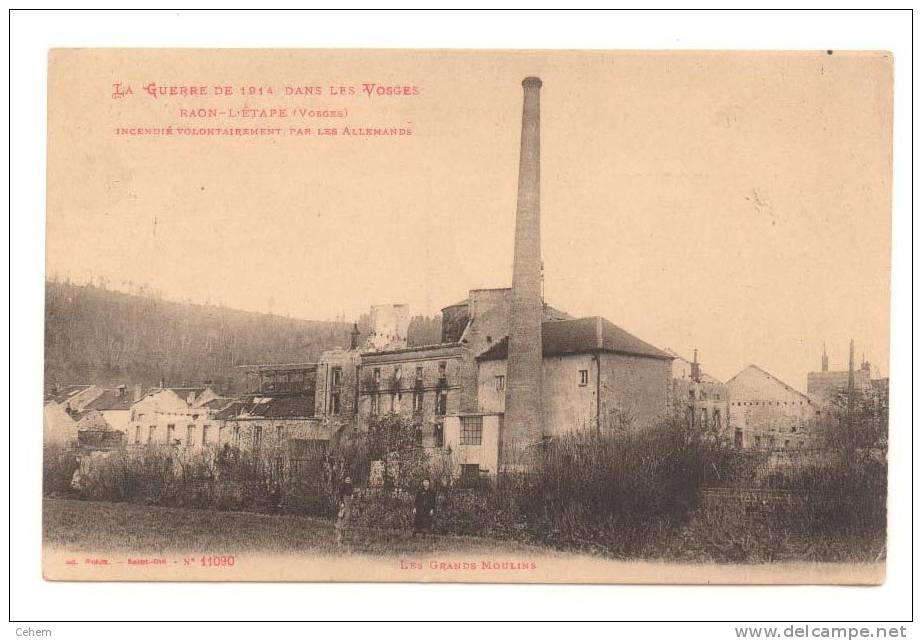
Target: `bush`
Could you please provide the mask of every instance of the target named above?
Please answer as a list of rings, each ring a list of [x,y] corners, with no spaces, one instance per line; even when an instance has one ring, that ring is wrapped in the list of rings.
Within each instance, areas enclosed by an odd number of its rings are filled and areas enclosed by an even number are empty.
[[[649,431],[583,432],[568,434],[549,442],[530,467],[503,472],[494,480],[474,489],[458,487],[444,470],[452,466],[449,460],[429,460],[419,454],[420,448],[410,443],[400,452],[400,471],[393,489],[370,489],[357,494],[353,504],[353,524],[360,527],[377,527],[409,530],[414,496],[422,477],[431,478],[438,497],[433,531],[440,534],[473,535],[537,542],[561,548],[591,549],[622,556],[650,554],[655,541],[685,524],[699,504],[702,492],[728,455],[715,435],[688,428],[683,420],[666,420]],[[364,455],[370,459],[394,451],[374,444],[388,441],[398,424],[393,416],[378,424],[379,432],[371,431]]]
[[[409,531],[412,523],[413,496],[404,493],[380,489],[371,489],[358,492],[354,495],[352,506],[352,517],[351,525],[359,527],[389,529]]]
[[[647,430],[583,431],[567,434],[550,441],[535,465],[516,480],[519,508],[537,534],[557,546],[570,547],[601,546],[611,550],[613,543],[622,555],[641,552],[651,535],[678,528],[687,522],[698,505],[704,488],[712,479],[726,453],[717,435],[692,428],[682,418],[668,418]]]
[[[438,497],[433,532],[509,539],[624,558],[656,558],[716,562],[766,562],[783,560],[874,561],[884,554],[886,534],[886,422],[885,403],[858,401],[824,418],[815,450],[770,452],[734,451],[714,433],[691,427],[681,418],[668,418],[647,430],[620,429],[572,432],[549,440],[534,454],[530,466],[504,470],[475,488],[459,487],[452,477],[452,457],[419,447],[412,426],[396,415],[379,416],[366,431],[336,429],[326,457],[303,468],[293,467],[284,450],[268,449],[255,453],[229,448],[190,451],[169,446],[132,449],[90,455],[46,447],[43,484],[45,493],[64,493],[97,500],[145,502],[159,505],[333,517],[340,483],[349,475],[355,485],[352,526],[410,531],[414,496],[423,478],[429,478]],[[369,469],[375,460],[387,462],[384,487],[369,487]],[[70,482],[79,469],[76,490]]]
[[[74,474],[80,465],[75,449],[53,446],[46,446],[43,450],[43,475],[42,479],[43,493],[47,495],[74,495],[75,493],[71,485]]]
[[[476,489],[458,489],[452,486],[443,491],[443,499],[437,507],[434,531],[439,533],[483,536],[497,538],[511,538],[520,539],[529,537],[525,527],[525,517],[520,511],[516,497],[510,492],[504,492],[486,485]]]
[[[76,497],[91,500],[141,503],[164,506],[222,510],[235,510],[327,516],[329,511],[327,486],[321,481],[308,483],[293,471],[286,457],[272,449],[255,454],[231,448],[198,450],[191,451],[169,446],[153,446],[104,452],[84,452],[77,450],[46,451],[44,486],[46,494],[65,492]]]

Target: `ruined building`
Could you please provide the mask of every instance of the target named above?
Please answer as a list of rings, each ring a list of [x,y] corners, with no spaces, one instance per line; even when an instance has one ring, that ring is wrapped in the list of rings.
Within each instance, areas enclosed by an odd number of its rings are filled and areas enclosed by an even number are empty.
[[[703,371],[698,359],[698,349],[694,350],[693,360],[689,361],[667,347],[666,352],[673,356],[672,367],[672,388],[674,409],[683,415],[690,426],[716,431],[723,438],[731,437],[727,430],[730,411],[728,385]]]
[[[402,416],[415,432],[421,446],[450,454],[458,473],[470,479],[495,472],[503,465],[517,465],[538,445],[561,434],[578,429],[642,428],[669,410],[672,356],[632,335],[602,317],[575,318],[546,304],[543,300],[540,231],[540,80],[531,76],[522,82],[524,93],[512,288],[472,289],[466,299],[442,309],[441,341],[437,344],[410,347],[407,342],[408,310],[404,305],[377,305],[371,308],[370,330],[364,338],[354,328],[347,347],[325,352],[317,363],[259,368],[261,391],[250,398],[248,407],[227,410],[224,415],[238,427],[255,412],[273,404],[295,404],[294,398],[313,401],[300,410],[298,426],[285,424],[281,415],[276,419],[293,440],[321,441],[347,426],[363,430],[374,417],[390,413]],[[271,416],[264,416],[258,432],[275,434]]]

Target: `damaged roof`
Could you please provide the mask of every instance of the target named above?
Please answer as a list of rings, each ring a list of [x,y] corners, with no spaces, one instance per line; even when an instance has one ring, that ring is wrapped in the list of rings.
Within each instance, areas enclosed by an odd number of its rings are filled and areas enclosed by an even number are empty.
[[[45,395],[45,401],[61,403],[91,388],[92,386],[88,384],[74,384],[65,386],[63,389],[53,391]]]
[[[314,416],[314,397],[302,394],[286,394],[282,395],[260,394],[255,394],[242,400],[234,401],[215,415],[216,419],[228,420],[238,418],[265,418],[269,419],[280,418],[308,418]]]
[[[221,410],[233,403],[236,402],[235,399],[221,397],[217,397],[208,401],[200,406],[201,407],[212,410]]]
[[[597,316],[570,320],[546,321],[542,324],[542,353],[544,357],[572,354],[600,352],[617,353],[672,361],[672,356],[625,331],[604,318]],[[508,337],[504,337],[478,356],[478,360],[500,360],[507,358],[508,348]]]
[[[92,410],[106,411],[117,410],[129,410],[133,400],[133,394],[124,388],[122,389],[106,389],[96,398],[85,405],[83,409],[83,414]]]

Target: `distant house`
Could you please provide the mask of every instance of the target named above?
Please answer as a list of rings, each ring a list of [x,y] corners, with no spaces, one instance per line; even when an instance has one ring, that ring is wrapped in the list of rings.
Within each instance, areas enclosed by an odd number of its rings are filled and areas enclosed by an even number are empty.
[[[734,443],[737,447],[749,449],[788,449],[810,447],[813,434],[813,427],[821,411],[820,407],[808,397],[756,365],[749,365],[727,382],[730,406],[730,427],[733,434]]]
[[[128,424],[127,444],[132,446],[149,445],[179,445],[194,447],[217,444],[219,430],[214,418],[216,413],[231,401],[221,398],[208,386],[155,387],[139,395],[139,399],[131,405]]]
[[[315,459],[326,452],[328,443],[332,435],[328,422],[323,422],[314,416],[314,397],[296,393],[255,393],[230,404],[214,415],[220,426],[220,444],[258,453],[272,452],[287,455],[293,460]]]
[[[43,409],[43,445],[48,446],[66,446],[76,442],[77,420],[66,410],[64,405],[54,402],[46,402]]]
[[[94,385],[70,385],[59,388],[55,387],[46,394],[43,411],[43,445],[52,445],[65,446],[75,444],[77,437],[77,422],[79,418],[79,414],[87,404],[103,393],[103,389]]]
[[[92,400],[85,404],[81,410],[76,413],[78,430],[85,429],[114,430],[127,434],[131,406],[136,397],[125,384],[113,389],[106,389]]]
[[[673,357],[672,366],[672,391],[674,407],[683,414],[690,425],[705,428],[714,429],[726,436],[730,413],[728,388],[726,384],[703,371],[698,360],[697,350],[695,350],[693,360],[690,361],[667,347],[665,351]]]
[[[45,395],[45,404],[55,404],[70,412],[78,412],[82,410],[85,405],[103,393],[104,389],[96,385],[82,384],[76,385],[68,385],[61,387],[55,386]]]

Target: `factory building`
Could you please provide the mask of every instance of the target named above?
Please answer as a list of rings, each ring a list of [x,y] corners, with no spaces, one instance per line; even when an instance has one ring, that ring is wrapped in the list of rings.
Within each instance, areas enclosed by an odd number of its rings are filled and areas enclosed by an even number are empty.
[[[544,303],[540,246],[540,79],[527,77],[522,83],[524,92],[512,288],[472,289],[467,299],[442,309],[441,343],[410,347],[407,342],[408,311],[404,305],[372,306],[370,332],[363,343],[354,329],[348,349],[327,351],[316,365],[314,417],[336,424],[353,424],[362,429],[377,416],[390,413],[401,415],[416,433],[420,445],[450,454],[460,473],[471,476],[496,472],[502,464],[516,465],[525,460],[533,448],[561,434],[578,429],[643,428],[669,411],[672,385],[672,355],[649,344],[600,317],[575,318]]]
[[[221,399],[209,388],[178,388],[161,386],[124,405],[128,445],[165,444],[193,449],[234,447],[252,451],[288,453],[290,460],[316,461],[344,429],[365,430],[379,415],[400,415],[421,446],[453,461],[459,474],[472,478],[495,473],[503,466],[527,464],[528,457],[549,440],[575,430],[641,429],[670,411],[673,355],[648,344],[601,317],[575,318],[544,303],[540,227],[540,80],[531,76],[523,81],[523,106],[518,189],[511,288],[471,289],[466,299],[442,309],[441,341],[435,345],[408,345],[409,308],[401,303],[371,306],[369,328],[363,336],[355,325],[345,348],[326,351],[317,362],[247,366],[248,392],[239,399]]]
[[[673,388],[673,355],[648,344],[599,316],[576,318],[545,303],[543,295],[540,230],[540,80],[531,76],[522,82],[524,92],[518,190],[511,288],[471,289],[466,299],[443,308],[440,343],[414,346],[408,345],[409,308],[402,304],[373,305],[370,310],[370,327],[364,336],[354,325],[346,347],[325,352],[317,362],[247,366],[248,392],[236,399],[221,398],[208,386],[161,387],[129,395],[125,387],[113,393],[75,389],[48,401],[46,413],[63,427],[46,429],[46,440],[73,438],[78,400],[95,411],[86,418],[94,429],[106,422],[113,425],[128,446],[164,445],[194,451],[230,448],[287,455],[289,460],[314,465],[344,429],[364,430],[381,415],[400,415],[421,446],[453,461],[459,474],[472,478],[495,473],[503,466],[525,465],[536,447],[574,430],[642,429],[668,412]]]

